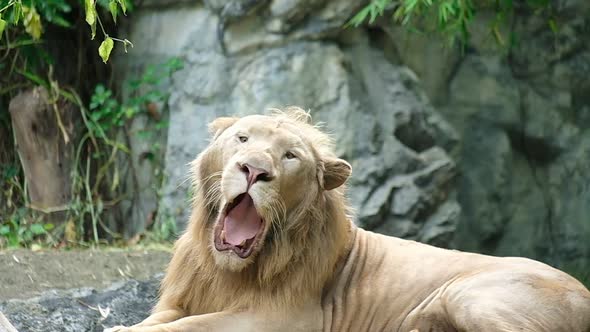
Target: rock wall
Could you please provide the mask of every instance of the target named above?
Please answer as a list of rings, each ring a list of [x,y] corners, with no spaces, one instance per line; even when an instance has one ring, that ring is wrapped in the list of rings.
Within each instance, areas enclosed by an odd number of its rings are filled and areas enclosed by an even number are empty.
[[[455,166],[445,151],[457,141],[455,133],[430,105],[414,74],[405,67],[391,64],[380,50],[373,47],[366,31],[340,29],[347,18],[359,8],[359,3],[334,1],[311,7],[288,1],[276,1],[247,10],[238,6],[241,2],[194,4],[178,2],[174,5],[154,2],[135,13],[129,36],[138,46],[121,60],[132,64],[174,55],[184,58],[185,69],[177,73],[171,83],[170,115],[165,162],[166,179],[158,212],[161,218],[174,218],[182,228],[188,217],[189,207],[188,202],[187,165],[208,143],[207,123],[219,116],[230,114],[244,115],[265,112],[268,108],[295,105],[310,109],[315,121],[323,121],[338,141],[338,154],[351,162],[355,171],[350,184],[350,198],[358,212],[358,223],[370,229],[448,246],[461,210],[454,197],[451,183],[455,174]],[[222,37],[218,32],[221,26],[219,13],[223,19],[226,30]],[[222,41],[227,52],[223,54]]]
[[[463,175],[459,184],[459,199],[464,209],[457,235],[457,245],[463,248],[503,255],[523,255],[540,259],[574,273],[585,273],[587,278],[590,267],[590,169],[589,95],[590,91],[590,29],[590,4],[586,1],[560,1],[555,14],[558,30],[553,32],[547,27],[547,19],[536,15],[524,15],[516,17],[510,31],[518,38],[518,43],[505,58],[484,50],[485,43],[481,40],[473,40],[473,51],[466,55],[449,85],[449,103],[439,108],[446,114],[458,112],[454,120],[448,117],[462,133],[462,147],[459,156],[460,169]]]
[[[590,268],[590,172],[589,164],[590,148],[590,54],[589,21],[590,5],[587,1],[554,1],[551,17],[558,26],[555,32],[549,26],[547,16],[519,10],[500,30],[507,42],[513,37],[513,48],[499,45],[489,33],[489,27],[494,17],[493,13],[484,11],[478,15],[464,53],[456,49],[444,49],[436,39],[406,34],[401,29],[383,27],[394,42],[398,61],[405,63],[418,73],[429,96],[441,113],[461,135],[460,143],[453,152],[460,174],[457,184],[458,198],[462,211],[453,246],[461,249],[501,255],[520,255],[536,258],[586,277]]]
[[[128,67],[173,55],[183,57],[186,68],[175,75],[171,83],[170,118],[165,159],[165,181],[159,207],[159,218],[175,218],[181,227],[188,215],[187,165],[207,144],[206,124],[217,116],[229,114],[243,115],[264,112],[265,108],[298,105],[310,110],[315,120],[324,121],[336,138],[340,155],[351,162],[354,170],[350,185],[350,198],[357,211],[358,223],[368,229],[445,246],[502,255],[522,255],[573,268],[590,264],[590,170],[587,166],[590,152],[590,93],[590,68],[588,6],[584,0],[556,2],[557,33],[548,28],[546,18],[521,11],[502,30],[505,36],[514,36],[517,42],[512,49],[499,47],[491,37],[487,28],[494,15],[484,12],[477,16],[470,41],[464,50],[443,47],[439,38],[410,33],[389,23],[357,29],[342,29],[343,23],[363,5],[360,1],[260,1],[247,0],[191,2],[151,0],[133,14],[130,36],[137,48],[118,60]]]

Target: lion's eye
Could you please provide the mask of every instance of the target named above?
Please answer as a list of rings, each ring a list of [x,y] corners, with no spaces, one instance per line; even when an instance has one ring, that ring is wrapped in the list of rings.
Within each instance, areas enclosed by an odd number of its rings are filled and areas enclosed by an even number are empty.
[[[285,154],[285,158],[290,159],[294,159],[296,158],[295,154],[291,153],[293,152],[287,151]]]
[[[248,137],[246,136],[240,136],[238,137],[240,142],[243,143],[247,142],[248,141]]]

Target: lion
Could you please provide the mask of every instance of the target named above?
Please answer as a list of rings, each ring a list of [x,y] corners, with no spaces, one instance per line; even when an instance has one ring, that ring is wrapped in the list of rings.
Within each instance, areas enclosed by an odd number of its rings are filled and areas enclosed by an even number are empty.
[[[174,254],[161,285],[159,301],[148,318],[133,327],[115,327],[107,331],[179,332],[184,331],[518,331],[553,331],[590,332],[590,292],[577,280],[565,273],[539,262],[523,258],[503,258],[443,249],[416,242],[378,234],[357,227],[345,196],[345,184],[352,171],[351,165],[335,155],[331,138],[311,122],[309,114],[299,108],[292,107],[269,115],[218,118],[210,124],[211,142],[191,165],[191,178],[195,187],[190,221],[185,232],[175,243]]]

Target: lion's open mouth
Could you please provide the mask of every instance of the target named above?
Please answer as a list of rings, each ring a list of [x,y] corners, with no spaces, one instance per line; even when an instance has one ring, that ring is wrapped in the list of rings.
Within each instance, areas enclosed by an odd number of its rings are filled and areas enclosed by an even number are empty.
[[[226,206],[219,219],[215,228],[215,248],[219,251],[233,250],[239,257],[244,258],[249,257],[256,242],[258,242],[264,229],[264,221],[255,208],[252,198],[248,193],[244,193],[235,198],[233,201]]]

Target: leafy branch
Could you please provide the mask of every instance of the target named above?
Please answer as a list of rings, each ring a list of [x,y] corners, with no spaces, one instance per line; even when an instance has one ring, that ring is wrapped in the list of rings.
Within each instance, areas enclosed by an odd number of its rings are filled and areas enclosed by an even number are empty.
[[[0,41],[7,27],[11,25],[15,27],[21,22],[26,32],[34,39],[24,44],[9,44],[1,49],[9,49],[34,43],[40,40],[43,32],[43,28],[41,16],[39,10],[42,12],[44,19],[51,23],[65,27],[70,27],[71,25],[61,14],[71,12],[71,7],[66,1],[47,1],[35,2],[24,0],[10,0],[7,2],[0,0]],[[107,62],[114,47],[114,42],[118,42],[122,43],[126,53],[128,46],[133,47],[132,42],[127,39],[116,38],[109,35],[106,31],[97,9],[98,0],[80,0],[84,2],[85,21],[91,27],[91,40],[95,39],[97,22],[100,27],[103,39],[98,51],[104,63]],[[115,23],[115,25],[120,11],[126,16],[127,10],[127,0],[108,0],[108,9]]]
[[[96,34],[96,29],[97,21],[103,35],[104,39],[98,50],[101,57],[105,64],[108,60],[110,55],[114,47],[114,42],[116,41],[123,44],[125,52],[127,52],[127,46],[133,47],[133,44],[127,39],[121,39],[109,36],[105,30],[100,17],[97,12],[96,7],[96,0],[85,0],[85,20],[91,28],[91,39],[94,39]],[[125,16],[126,14],[126,7],[125,0],[110,0],[108,7],[115,23],[117,19],[119,7]]]
[[[477,2],[473,0],[373,0],[350,19],[346,26],[352,26],[357,27],[367,21],[370,25],[386,13],[391,13],[391,19],[395,22],[415,30],[416,20],[423,18],[430,18],[435,17],[437,18],[426,23],[435,23],[435,31],[445,34],[451,43],[458,39],[463,43],[467,42],[470,36],[469,27],[475,17],[476,9],[482,6],[492,6],[496,12],[496,19],[490,28],[490,32],[499,44],[504,45],[504,40],[499,31],[499,24],[511,14],[517,5],[511,0],[489,0]],[[550,0],[526,0],[523,5],[538,11],[550,7]],[[553,31],[555,31],[555,23],[552,19],[547,22]]]

